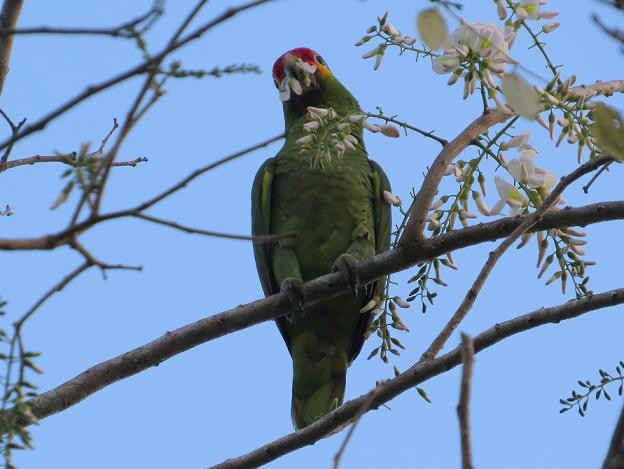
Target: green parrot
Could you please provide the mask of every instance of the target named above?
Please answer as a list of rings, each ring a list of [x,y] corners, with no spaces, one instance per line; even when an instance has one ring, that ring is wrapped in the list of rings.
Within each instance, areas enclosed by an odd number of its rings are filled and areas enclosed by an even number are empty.
[[[258,171],[252,188],[252,231],[254,235],[295,234],[270,242],[254,242],[254,252],[257,268],[264,292],[268,296],[283,290],[296,306],[301,300],[301,283],[338,270],[344,272],[353,287],[353,291],[302,309],[294,306],[292,312],[275,320],[293,360],[292,421],[297,429],[305,427],[341,405],[344,398],[347,368],[360,352],[371,322],[371,300],[383,294],[386,279],[380,279],[364,287],[357,285],[354,268],[357,261],[388,249],[390,241],[391,220],[390,205],[384,201],[383,192],[391,190],[388,179],[379,165],[368,159],[363,140],[361,125],[351,125],[352,142],[342,155],[321,166],[313,164],[311,151],[302,148],[300,139],[308,135],[303,127],[309,107],[332,108],[338,116],[361,115],[361,110],[355,98],[334,76],[319,54],[308,48],[296,48],[282,55],[273,66],[273,77],[283,102],[286,136],[284,145],[276,156],[265,161]]]

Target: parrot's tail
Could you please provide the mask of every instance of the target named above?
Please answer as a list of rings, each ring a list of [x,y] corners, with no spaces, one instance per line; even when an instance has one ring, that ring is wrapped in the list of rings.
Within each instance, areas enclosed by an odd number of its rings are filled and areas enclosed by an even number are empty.
[[[346,369],[345,372],[339,375],[333,374],[307,397],[301,399],[297,398],[297,382],[296,377],[293,383],[292,410],[291,408],[293,422],[297,430],[301,429],[313,423],[333,410],[337,408],[343,403],[346,384]]]

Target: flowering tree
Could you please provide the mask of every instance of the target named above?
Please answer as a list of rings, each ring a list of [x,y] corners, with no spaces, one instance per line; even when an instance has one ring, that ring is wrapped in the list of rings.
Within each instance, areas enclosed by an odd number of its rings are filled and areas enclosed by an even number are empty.
[[[410,294],[400,294],[403,288],[388,281],[385,294],[364,307],[375,312],[369,333],[377,343],[369,355],[387,362],[404,347],[398,334],[409,329],[399,311],[415,304],[424,312],[436,302],[438,286],[447,286],[444,273],[459,267],[453,253],[470,246],[502,239],[491,252],[457,308],[418,359],[405,372],[394,367],[395,377],[378,383],[370,392],[351,400],[313,424],[237,458],[225,461],[218,467],[254,467],[315,442],[352,424],[335,459],[336,467],[357,424],[364,415],[430,378],[463,364],[459,409],[463,468],[471,467],[470,397],[474,354],[508,337],[548,323],[556,323],[624,302],[624,288],[602,291],[599,285],[589,285],[588,268],[595,263],[586,258],[586,233],[579,227],[624,217],[624,202],[600,202],[569,208],[562,192],[585,175],[595,173],[583,190],[599,183],[598,176],[624,159],[622,117],[616,109],[604,103],[605,98],[624,91],[624,80],[579,85],[573,74],[565,75],[545,50],[544,38],[558,29],[557,12],[548,10],[546,0],[493,1],[500,23],[471,22],[460,18],[461,4],[436,0],[437,6],[418,14],[419,38],[405,35],[389,13],[380,16],[355,45],[369,47],[362,58],[374,60],[374,70],[383,69],[384,58],[395,51],[406,58],[429,59],[434,73],[450,76],[448,85],[463,84],[463,100],[480,99],[483,111],[451,140],[387,114],[382,109],[340,116],[333,108],[309,107],[304,136],[297,141],[303,152],[311,153],[316,166],[323,168],[354,148],[353,126],[394,138],[414,132],[440,144],[441,149],[429,165],[421,186],[409,196],[384,192],[385,202],[396,207],[398,217],[391,250],[360,262],[356,272],[362,284],[410,268]],[[166,63],[175,51],[196,40],[216,26],[270,0],[258,0],[232,8],[190,31],[189,25],[207,1],[199,1],[159,52],[150,51],[144,36],[164,12],[159,2],[143,15],[110,30],[48,29],[19,30],[16,26],[22,2],[6,0],[1,14],[0,87],[7,75],[13,37],[21,33],[92,34],[126,38],[136,43],[143,56],[143,63],[86,89],[39,120],[16,122],[2,109],[10,134],[1,145],[0,172],[47,161],[66,165],[65,183],[53,207],[68,204],[74,191],[79,193],[68,224],[59,231],[35,237],[1,238],[0,249],[9,251],[73,249],[84,261],[58,282],[2,332],[7,351],[0,358],[5,362],[2,451],[9,466],[13,450],[31,446],[30,425],[68,408],[117,381],[136,374],[203,343],[286,314],[294,305],[282,293],[206,317],[93,367],[49,391],[39,393],[28,375],[39,370],[35,360],[38,354],[25,345],[23,333],[26,323],[49,299],[89,269],[138,271],[138,267],[101,261],[84,245],[83,235],[109,220],[133,218],[195,234],[230,237],[270,243],[273,238],[217,233],[153,215],[146,212],[214,168],[283,138],[281,134],[197,169],[179,181],[138,204],[111,211],[103,210],[104,191],[115,168],[146,163],[144,156],[120,161],[120,149],[135,127],[162,97],[167,83],[177,79],[259,71],[254,65],[235,65],[207,70],[187,70],[178,62]],[[535,251],[539,276],[547,285],[557,283],[570,300],[500,322],[472,338],[463,334],[460,346],[442,355],[442,350],[467,316],[498,261],[517,240],[522,248]],[[120,124],[116,121],[95,152],[87,144],[75,152],[16,157],[12,148],[83,101],[138,75],[144,82]],[[574,146],[578,166],[566,175],[555,174],[535,146],[526,125],[536,121],[556,144]],[[584,416],[590,398],[610,397],[611,386],[622,394],[622,363],[613,374],[600,370],[600,382],[579,381],[580,390],[561,400],[561,412],[574,409]],[[303,285],[304,306],[339,295],[351,287],[340,273],[331,273]],[[550,73],[543,78],[514,59],[514,45],[519,35],[527,35]],[[301,62],[297,75],[288,75],[277,85],[282,101],[300,93],[316,70]],[[621,417],[604,466],[615,467],[624,455],[624,425]],[[12,216],[12,205],[6,205],[0,215]],[[459,25],[452,31],[447,30],[447,19]],[[418,386],[419,394],[428,401],[427,391]],[[487,193],[492,184],[498,196]]]

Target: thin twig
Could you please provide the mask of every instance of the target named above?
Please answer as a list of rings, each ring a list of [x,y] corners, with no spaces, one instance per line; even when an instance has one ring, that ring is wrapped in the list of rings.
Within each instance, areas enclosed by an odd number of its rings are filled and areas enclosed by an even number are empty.
[[[587,184],[582,187],[583,190],[586,195],[593,184],[604,171],[608,170],[609,166],[613,163],[611,161],[603,166],[595,173]]]
[[[0,172],[20,166],[31,165],[39,163],[62,163],[71,166],[75,166],[79,163],[76,159],[78,153],[72,152],[67,154],[53,155],[37,155],[21,158],[16,160],[8,161],[4,167],[5,168],[0,168]],[[126,166],[135,167],[139,164],[144,162],[148,162],[148,157],[139,157],[132,160],[115,162],[111,165],[114,167],[122,167]]]
[[[4,111],[5,110],[0,109],[0,113],[5,120],[9,125],[11,129],[12,139],[13,140],[5,149],[0,160],[0,172],[6,169],[7,163],[8,158],[12,150],[14,142],[13,138],[14,139],[19,132],[19,131],[26,122],[26,118],[24,118],[16,125],[11,119]]]
[[[351,438],[353,434],[363,415],[368,411],[376,396],[376,391],[379,384],[378,382],[376,386],[370,394],[370,398],[363,402],[361,407],[358,412],[358,413],[350,427],[339,449],[335,455],[334,460],[333,469],[339,469],[340,464],[342,457]],[[338,429],[335,431],[339,431]]]
[[[252,146],[234,153],[200,168],[195,170],[186,177],[180,181],[156,196],[138,205],[135,209],[137,211],[142,211],[158,203],[184,187],[196,178],[205,173],[222,165],[249,153],[267,146],[285,137],[284,132]]]
[[[201,229],[186,226],[176,222],[156,217],[142,213],[137,213],[132,215],[132,216],[157,224],[166,226],[192,234],[199,234],[214,237],[262,242],[271,241],[288,237],[296,236],[295,232],[284,235],[260,235],[254,236],[234,234]]]
[[[60,281],[52,287],[38,299],[36,303],[14,323],[16,331],[18,332],[26,321],[51,297],[56,293],[61,291],[72,281],[82,273],[94,265],[88,261],[85,262],[68,274]]]
[[[140,16],[115,27],[105,28],[56,27],[47,26],[16,28],[8,28],[3,26],[0,30],[0,36],[13,35],[30,35],[41,34],[64,35],[102,35],[114,37],[129,38],[136,38],[138,31],[135,29],[144,22],[150,26],[153,25],[153,20],[162,15],[163,11],[159,1],[156,1],[151,8],[147,12]],[[147,29],[141,29],[140,33],[144,33]]]
[[[471,337],[462,332],[461,337],[462,379],[461,377],[460,397],[457,409],[460,425],[460,434],[462,458],[462,469],[474,469],[473,463],[470,424],[470,408],[471,390],[474,362],[474,345]]]
[[[121,131],[111,150],[108,154],[102,166],[102,173],[101,180],[97,182],[98,188],[95,198],[95,205],[93,211],[96,216],[99,213],[103,195],[110,171],[111,165],[125,140],[134,126],[139,120],[155,103],[162,95],[159,86],[154,86],[154,80],[166,55],[162,55],[160,59],[154,62],[152,66],[148,71],[142,86],[129,110],[126,115]],[[192,21],[205,5],[208,0],[199,0],[187,16],[174,33],[166,45],[165,49],[172,48],[176,43]],[[82,200],[71,223],[74,224],[81,209],[84,200]],[[151,99],[141,108],[144,100],[150,89],[152,92]]]

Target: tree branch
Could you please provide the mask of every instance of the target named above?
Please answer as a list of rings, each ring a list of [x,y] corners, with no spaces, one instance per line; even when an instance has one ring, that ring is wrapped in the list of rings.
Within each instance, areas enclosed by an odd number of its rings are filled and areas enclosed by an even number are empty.
[[[400,242],[404,242],[413,238],[422,239],[426,218],[446,169],[451,162],[481,134],[494,125],[501,123],[514,115],[498,110],[491,110],[480,116],[455,138],[443,147],[428,170],[422,185],[414,200],[410,216]]]
[[[293,451],[316,442],[343,427],[353,420],[364,402],[370,398],[371,393],[376,393],[370,408],[374,409],[415,386],[433,377],[443,373],[461,364],[461,348],[457,347],[452,351],[433,360],[419,362],[395,378],[380,384],[372,391],[346,403],[308,427],[280,438],[240,457],[230,459],[211,467],[221,469],[247,467],[255,467],[265,464]],[[524,331],[550,323],[558,323],[598,309],[624,303],[624,287],[549,308],[541,308],[535,311],[495,325],[473,338],[474,348],[477,353],[507,338]]]
[[[172,186],[156,196],[132,208],[91,217],[84,221],[70,226],[59,232],[34,238],[8,239],[0,239],[0,250],[26,250],[37,249],[50,250],[68,244],[70,240],[86,230],[105,221],[136,215],[158,203],[183,188],[199,176],[228,162],[266,146],[284,137],[284,133],[264,141],[220,159],[194,171],[182,180]],[[131,165],[131,162],[118,162],[118,166]]]
[[[624,407],[621,412],[613,434],[609,449],[603,465],[603,469],[621,469],[624,465]]]
[[[0,29],[0,36],[17,35],[51,34],[58,35],[102,35],[114,37],[130,38],[134,38],[140,33],[144,33],[148,27],[152,25],[157,18],[163,14],[163,10],[160,1],[155,1],[152,7],[144,14],[115,27],[105,28],[88,28],[54,27],[45,26],[35,27],[28,27],[16,29],[14,24],[10,27],[2,25]],[[136,28],[143,23],[146,23],[140,31],[136,31]]]
[[[207,236],[229,239],[245,240],[252,241],[263,242],[275,240],[296,235],[294,233],[285,235],[259,235],[255,236],[234,234],[214,231],[190,227],[181,224],[174,221],[167,220],[141,213],[133,214],[134,217],[157,224],[170,227],[190,234],[199,234]]]
[[[148,72],[157,63],[174,51],[201,37],[205,33],[216,26],[242,12],[273,0],[255,0],[239,6],[226,9],[225,12],[201,26],[191,33],[147,60],[126,71],[97,84],[88,86],[85,90],[24,128],[14,139],[8,139],[0,143],[0,150],[5,149],[8,145],[36,132],[43,130],[50,122],[90,97],[135,76]],[[13,38],[10,34],[7,38]]]
[[[462,340],[461,345],[461,358],[463,367],[460,391],[460,398],[457,410],[460,423],[460,434],[462,457],[462,469],[474,469],[472,454],[470,423],[470,413],[469,409],[471,392],[471,386],[474,363],[474,345],[472,339],[467,334],[463,333],[461,335]]]
[[[4,0],[4,1],[0,15],[0,28],[5,29],[14,29],[17,23],[21,10],[23,4],[23,0]],[[0,94],[2,93],[4,85],[9,69],[10,58],[14,36],[12,35],[0,36]]]

